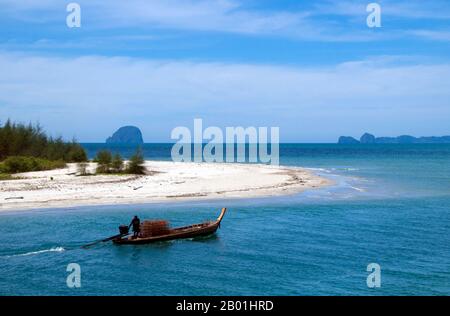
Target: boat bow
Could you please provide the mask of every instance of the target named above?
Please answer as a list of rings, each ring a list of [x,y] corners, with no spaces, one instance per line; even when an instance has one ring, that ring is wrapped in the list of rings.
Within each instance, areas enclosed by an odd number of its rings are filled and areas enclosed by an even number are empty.
[[[217,223],[218,221],[219,225],[222,220],[227,210],[226,208],[222,208],[221,212],[219,216],[216,221]]]

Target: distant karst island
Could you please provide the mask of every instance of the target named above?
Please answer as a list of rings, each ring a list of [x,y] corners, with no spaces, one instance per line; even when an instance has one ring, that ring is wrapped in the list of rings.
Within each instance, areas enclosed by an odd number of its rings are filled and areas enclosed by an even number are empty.
[[[339,137],[338,143],[341,144],[431,144],[446,143],[450,143],[450,136],[442,136],[416,137],[408,135],[404,135],[396,137],[376,137],[373,135],[368,133],[364,133],[358,140],[350,136],[343,136]]]
[[[112,136],[106,139],[106,143],[113,144],[144,144],[142,134],[139,128],[134,126],[123,126],[118,129]]]

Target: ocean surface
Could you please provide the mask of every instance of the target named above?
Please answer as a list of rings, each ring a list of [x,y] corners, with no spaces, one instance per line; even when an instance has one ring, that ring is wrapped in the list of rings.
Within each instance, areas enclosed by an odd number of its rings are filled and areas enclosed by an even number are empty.
[[[334,186],[283,197],[162,204],[97,206],[0,213],[0,295],[330,295],[450,295],[450,145],[348,145],[326,144],[281,144],[280,161],[282,165],[306,167],[336,182]],[[128,223],[135,214],[143,218],[162,218],[170,220],[173,225],[183,225],[216,218],[224,205],[229,209],[217,234],[208,238],[177,241],[139,246],[116,246],[108,242],[85,250],[80,245],[116,234],[118,224]],[[145,144],[143,148],[146,159],[169,160],[171,146],[167,144]],[[66,283],[68,263],[78,263],[81,269],[81,288],[69,288]],[[368,288],[366,281],[368,276],[367,265],[377,263],[381,268],[381,288]],[[111,149],[127,157],[135,150],[131,147],[116,146]],[[105,144],[84,144],[91,157]]]

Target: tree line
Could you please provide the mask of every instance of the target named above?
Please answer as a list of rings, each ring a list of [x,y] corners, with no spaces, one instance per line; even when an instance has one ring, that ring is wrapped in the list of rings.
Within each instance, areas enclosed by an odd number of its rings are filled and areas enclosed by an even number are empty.
[[[70,142],[65,142],[61,137],[55,138],[47,136],[39,124],[34,125],[32,124],[13,123],[8,119],[3,126],[0,126],[0,179],[10,179],[8,175],[14,173],[64,168],[68,162],[78,163],[82,174],[87,174],[86,170],[88,159],[85,149],[78,143],[74,139]],[[99,151],[94,159],[97,164],[97,173],[115,173],[144,174],[145,172],[143,153],[139,147],[136,152],[129,160],[127,165],[119,154],[112,155],[110,151],[104,150]]]
[[[87,161],[87,154],[83,147],[74,140],[70,142],[65,142],[61,137],[55,138],[47,136],[39,124],[34,125],[32,124],[13,123],[8,119],[3,126],[0,126],[0,173],[7,174],[32,171],[47,170],[65,167],[67,162],[80,162]]]
[[[12,156],[20,156],[41,158],[53,161],[60,160],[66,162],[78,162],[87,161],[87,154],[83,147],[74,140],[70,142],[65,142],[61,137],[55,138],[47,136],[39,124],[36,125],[30,124],[13,123],[8,119],[5,124],[0,127],[0,161]]]

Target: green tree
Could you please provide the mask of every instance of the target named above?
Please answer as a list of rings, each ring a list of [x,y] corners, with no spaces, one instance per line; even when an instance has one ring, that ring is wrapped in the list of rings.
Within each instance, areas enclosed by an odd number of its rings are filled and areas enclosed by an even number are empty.
[[[106,150],[101,150],[97,152],[95,159],[95,160],[98,164],[96,171],[98,173],[108,173],[110,170],[112,160],[112,156],[110,151]]]
[[[69,145],[70,149],[69,149],[65,160],[69,162],[86,162],[87,160],[87,155],[84,149],[79,145],[74,142]]]
[[[118,153],[116,153],[112,159],[111,167],[114,172],[119,173],[123,171],[124,166],[124,162],[120,154]]]
[[[131,156],[127,166],[126,172],[130,174],[145,174],[145,171],[144,160],[141,148],[139,147],[138,147],[135,154]]]

